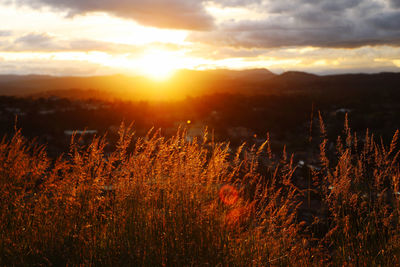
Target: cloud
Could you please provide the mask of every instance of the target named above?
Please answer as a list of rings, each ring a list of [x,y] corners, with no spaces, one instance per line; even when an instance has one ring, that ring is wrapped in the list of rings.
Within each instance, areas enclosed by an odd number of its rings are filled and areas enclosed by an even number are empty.
[[[10,52],[11,51],[15,52],[32,51],[40,52],[47,51],[59,51],[64,50],[67,48],[56,41],[55,37],[51,36],[46,33],[29,33],[22,36],[14,38],[14,40],[10,39],[0,45],[0,51],[6,51]]]
[[[123,53],[138,54],[144,51],[146,47],[142,46],[122,44],[101,41],[86,39],[73,39],[69,40],[50,35],[47,33],[37,33],[29,33],[8,41],[0,42],[0,51],[13,52],[81,52],[98,51],[110,53]],[[163,45],[169,49],[173,49],[173,45],[169,44],[149,44],[148,46],[155,46],[159,47]]]
[[[390,0],[391,5],[396,8],[400,8],[400,0]]]
[[[400,31],[400,11],[393,11],[391,12],[381,13],[371,19],[370,22],[377,28],[381,30],[393,31],[398,33],[399,35]]]
[[[106,12],[113,15],[134,20],[141,24],[157,27],[195,30],[189,35],[188,40],[193,42],[226,47],[241,48],[267,48],[301,46],[327,47],[334,48],[353,48],[365,46],[386,45],[400,46],[400,0],[278,0],[142,0],[13,0],[20,5],[27,5],[38,9],[47,7],[66,12],[71,15],[84,14],[97,11]],[[252,11],[263,16],[222,20],[218,17],[213,17],[211,11],[206,7],[211,4],[220,9],[231,7],[237,7]],[[106,44],[97,44],[101,46]]]
[[[294,46],[307,46],[341,48],[352,48],[372,45],[400,45],[400,0],[383,0],[379,1],[371,0],[299,0],[295,2],[291,0],[266,0],[262,1],[242,0],[222,0],[216,1],[220,4],[240,6],[241,5],[265,14],[263,19],[254,20],[250,18],[246,20],[234,20],[222,22],[216,29],[209,32],[200,32],[192,33],[189,37],[190,41],[212,44],[212,45],[251,48],[268,48]]]
[[[65,41],[66,46],[65,50],[72,51],[82,51],[86,52],[93,51],[100,51],[110,53],[139,53],[144,49],[138,46],[132,45],[119,44],[113,43],[94,40],[84,39],[73,39],[75,40]]]
[[[4,30],[0,30],[0,38],[4,37],[8,37],[12,35],[12,31]]]
[[[97,75],[110,74],[115,72],[109,68],[103,66],[99,64],[87,62],[77,61],[60,61],[37,59],[26,59],[24,60],[0,60],[0,74],[18,74],[22,75],[31,74],[35,74],[54,75],[58,76],[62,75],[67,76],[73,75],[82,76],[90,76]]]
[[[47,34],[45,33],[30,33],[28,34],[16,39],[14,42],[14,44],[18,45],[22,45],[22,46],[26,45],[39,46],[46,46],[52,42],[53,38]]]
[[[92,12],[105,12],[120,17],[134,20],[141,24],[151,26],[162,28],[188,29],[193,30],[204,30],[212,28],[213,24],[213,19],[204,9],[202,3],[204,1],[192,0],[102,0],[15,0],[14,2],[19,5],[26,5],[35,8],[50,7],[57,10],[68,11],[70,16]]]

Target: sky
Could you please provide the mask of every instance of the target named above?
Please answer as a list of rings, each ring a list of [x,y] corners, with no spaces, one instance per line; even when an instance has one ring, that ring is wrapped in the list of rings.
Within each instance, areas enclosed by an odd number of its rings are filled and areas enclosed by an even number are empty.
[[[0,74],[33,74],[68,75],[138,74],[156,78],[165,78],[178,69],[206,69],[227,68],[231,69],[266,68],[277,73],[291,70],[304,71],[322,74],[358,72],[372,73],[386,71],[400,71],[400,0],[217,0],[211,1],[197,0],[0,0]]]

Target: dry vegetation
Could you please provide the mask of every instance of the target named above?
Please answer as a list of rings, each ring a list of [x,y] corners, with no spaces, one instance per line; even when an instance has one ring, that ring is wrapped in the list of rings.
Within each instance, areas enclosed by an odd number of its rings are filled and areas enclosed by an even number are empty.
[[[329,264],[336,266],[346,265],[396,265],[400,261],[399,196],[399,151],[396,147],[398,132],[389,147],[377,142],[373,135],[367,134],[361,142],[346,124],[343,137],[338,137],[335,155],[326,150],[326,133],[321,119],[322,142],[320,148],[320,167],[312,172],[312,184],[308,190],[299,189],[293,182],[293,175],[297,167],[292,157],[284,155],[278,160],[270,154],[269,140],[260,147],[241,146],[234,156],[230,154],[228,144],[215,142],[205,133],[203,140],[187,141],[185,131],[179,131],[174,137],[166,139],[157,132],[150,132],[146,137],[133,139],[132,128],[121,125],[119,141],[114,152],[105,154],[104,149],[107,145],[105,137],[96,137],[88,147],[80,145],[79,137],[72,137],[70,152],[56,160],[49,160],[43,147],[39,147],[23,138],[18,130],[11,139],[4,138],[0,145],[0,265],[72,265],[199,266],[299,266]],[[297,210],[311,192],[321,201],[321,210],[311,223],[302,220]],[[269,167],[259,164],[261,158]]]

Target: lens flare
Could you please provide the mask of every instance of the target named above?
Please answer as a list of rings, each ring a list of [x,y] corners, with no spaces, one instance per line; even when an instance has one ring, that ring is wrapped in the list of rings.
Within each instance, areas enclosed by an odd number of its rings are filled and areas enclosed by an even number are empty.
[[[228,185],[223,185],[219,192],[219,197],[222,202],[226,205],[232,205],[236,203],[239,197],[239,194],[237,190],[232,186]]]

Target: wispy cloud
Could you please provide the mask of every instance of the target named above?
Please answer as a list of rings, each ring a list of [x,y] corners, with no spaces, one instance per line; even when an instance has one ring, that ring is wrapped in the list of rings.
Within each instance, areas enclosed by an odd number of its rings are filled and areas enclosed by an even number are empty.
[[[145,46],[141,45],[133,45],[116,43],[94,40],[81,38],[77,39],[64,39],[57,36],[54,36],[44,32],[32,32],[23,35],[15,37],[6,41],[0,42],[0,51],[7,52],[84,52],[95,51],[106,52],[111,54],[116,53],[120,54],[123,53],[128,53],[132,55],[143,53],[146,49],[153,48],[169,50],[170,51],[180,49],[180,46],[167,43],[150,43]]]
[[[12,31],[6,30],[0,30],[0,38],[3,37],[8,37],[12,35]]]

